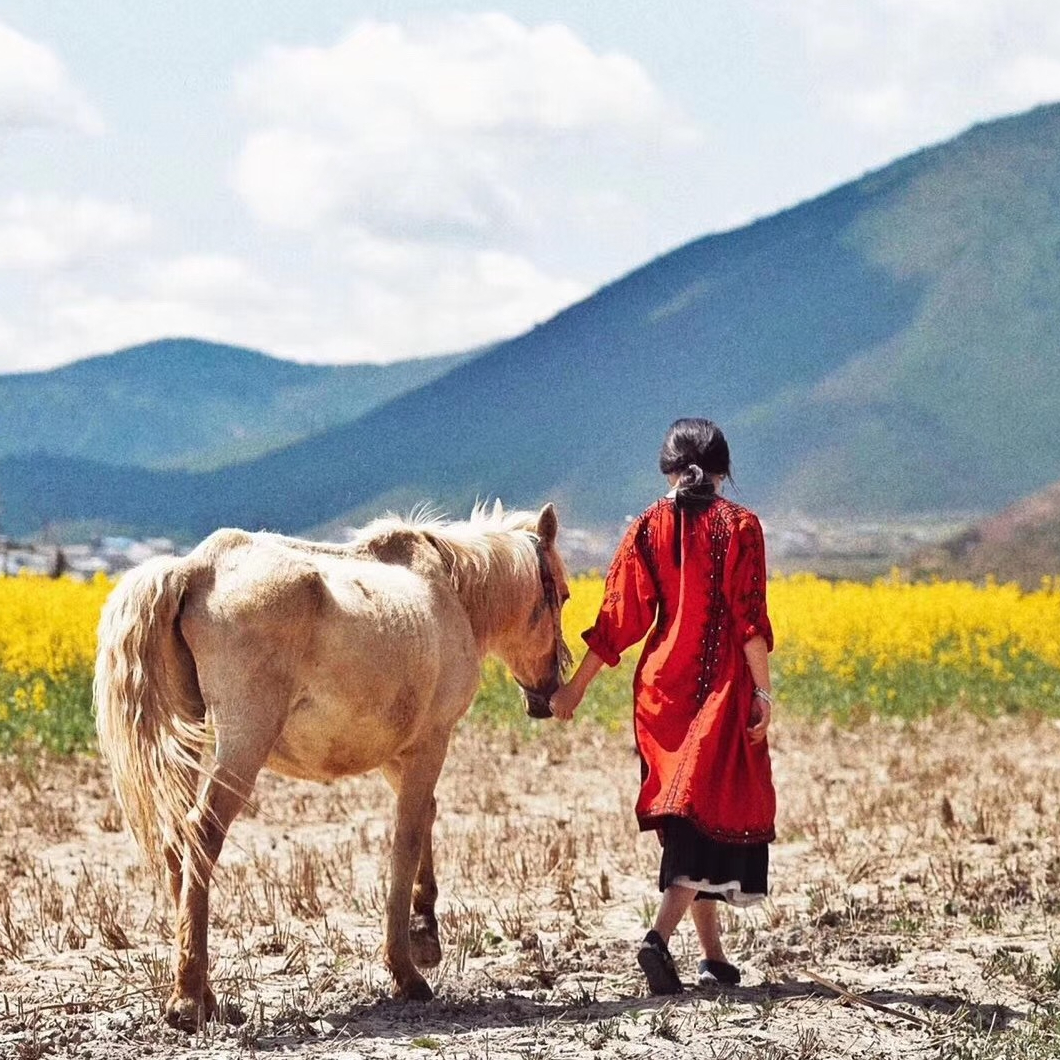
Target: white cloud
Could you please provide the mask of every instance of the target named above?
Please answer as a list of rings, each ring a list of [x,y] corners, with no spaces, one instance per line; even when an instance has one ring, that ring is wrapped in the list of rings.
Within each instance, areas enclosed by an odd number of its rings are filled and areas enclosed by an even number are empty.
[[[1005,87],[1008,94],[1014,99],[1034,102],[1060,100],[1060,40],[1051,54],[1029,53],[1015,56],[1008,63],[1005,70]]]
[[[1060,7],[1052,0],[919,0],[809,0],[781,7],[757,0],[760,8],[791,22],[803,39],[818,96],[835,118],[885,138],[880,142],[889,145],[921,143],[949,133],[964,124],[1060,99]]]
[[[248,263],[235,256],[223,254],[188,254],[153,265],[147,273],[147,289],[157,295],[170,299],[208,305],[239,305],[249,308],[257,308],[269,304],[277,296],[275,287],[251,269]]]
[[[0,323],[0,371],[37,368],[162,337],[184,335],[253,347],[298,360],[337,364],[360,360],[388,361],[407,356],[471,348],[533,325],[587,292],[580,283],[547,275],[526,259],[503,251],[428,249],[362,234],[348,239],[341,253],[342,281],[329,295],[271,281],[243,259],[227,254],[190,254],[166,259],[134,261],[116,277],[99,278],[87,272],[69,271],[37,284],[16,317]]]
[[[6,364],[8,360],[14,352],[17,332],[13,325],[8,322],[5,318],[0,317],[0,364]]]
[[[0,21],[0,128],[62,127],[92,134],[102,132],[103,124],[100,116],[70,80],[61,61],[51,49],[22,35]]]
[[[53,195],[14,195],[0,202],[0,268],[34,271],[48,271],[80,264],[109,254],[115,250],[141,243],[151,231],[151,220],[145,213],[125,205],[84,197],[68,199]]]
[[[676,118],[641,66],[632,58],[619,54],[597,55],[568,28],[559,24],[529,28],[504,14],[461,15],[403,25],[362,22],[333,47],[271,48],[239,77],[238,87],[244,106],[264,120],[323,129],[368,132],[384,141],[427,126],[456,132],[491,130],[514,126],[567,130],[601,124],[644,125]]]
[[[236,76],[236,94],[249,128],[233,173],[234,186],[258,221],[308,242],[319,266],[350,273],[347,299],[335,316],[347,336],[347,356],[380,360],[468,347],[516,334],[583,296],[611,253],[624,267],[660,248],[629,249],[632,231],[644,236],[633,202],[639,185],[670,188],[673,172],[699,135],[635,60],[623,54],[595,52],[565,25],[527,26],[504,14],[479,14],[394,23],[360,22],[332,47],[272,47]],[[575,275],[570,247],[592,246],[596,260],[591,278]]]
[[[504,251],[429,247],[413,243],[402,244],[361,233],[353,238],[344,255],[352,270],[345,321],[348,335],[356,337],[356,357],[388,361],[402,356],[453,351],[504,338],[535,325],[589,292],[584,284],[568,278],[550,276],[524,257]]]
[[[10,323],[7,334],[0,332],[4,370],[20,370],[45,366],[162,337],[189,335],[211,340],[254,346],[276,354],[314,359],[319,351],[313,343],[327,333],[320,326],[322,316],[301,291],[272,284],[243,260],[227,255],[196,254],[155,261],[141,260],[121,275],[100,280],[89,274],[69,273],[36,286],[31,306]]]
[[[534,223],[538,186],[575,164],[598,168],[595,149],[600,139],[655,143],[679,142],[693,135],[690,127],[662,95],[639,64],[623,54],[596,54],[565,26],[528,27],[503,14],[481,14],[401,25],[366,22],[329,48],[272,48],[237,77],[237,94],[253,126],[234,173],[235,186],[258,217],[277,226],[308,229],[340,219],[384,235],[470,243],[499,237],[505,229]]]

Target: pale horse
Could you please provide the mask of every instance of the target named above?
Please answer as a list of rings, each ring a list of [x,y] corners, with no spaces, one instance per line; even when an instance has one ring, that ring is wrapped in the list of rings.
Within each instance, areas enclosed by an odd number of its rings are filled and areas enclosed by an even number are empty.
[[[431,833],[436,811],[434,791],[454,725],[475,697],[484,655],[498,655],[521,685],[528,714],[549,717],[549,700],[569,659],[559,620],[568,593],[565,569],[556,548],[557,516],[551,504],[537,514],[504,512],[498,502],[491,511],[477,507],[468,522],[387,518],[370,524],[347,545],[333,545],[231,529],[215,531],[185,558],[153,558],[122,578],[103,608],[94,682],[100,749],[110,765],[117,796],[145,860],[168,881],[176,907],[172,993],[164,1011],[172,1024],[192,1029],[217,1014],[216,999],[207,982],[208,888],[229,825],[249,799],[262,766],[288,776],[326,781],[380,768],[397,796],[384,950],[397,997],[427,1000],[433,992],[419,970],[440,963]]]

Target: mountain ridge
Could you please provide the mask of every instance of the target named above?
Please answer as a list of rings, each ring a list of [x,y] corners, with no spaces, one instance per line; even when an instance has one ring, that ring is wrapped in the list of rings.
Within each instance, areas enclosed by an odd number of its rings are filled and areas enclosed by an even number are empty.
[[[499,496],[522,507],[557,499],[569,517],[586,524],[619,521],[656,497],[662,486],[654,461],[665,429],[679,415],[710,415],[730,437],[742,500],[766,514],[797,511],[866,516],[997,508],[1060,477],[1060,442],[1050,427],[1060,416],[1060,302],[1060,104],[987,123],[748,226],[693,240],[614,281],[535,328],[345,423],[261,457],[184,480],[127,479],[121,492],[101,481],[95,495],[74,502],[49,489],[55,519],[111,519],[124,525],[170,526],[195,534],[224,522],[294,531],[377,511],[395,497],[418,497],[462,512],[477,496]],[[70,476],[55,466],[34,468],[0,460],[0,494],[11,497]]]
[[[111,464],[202,468],[252,457],[349,420],[397,394],[429,381],[472,354],[416,359],[392,365],[310,365],[290,361],[248,348],[184,337],[163,339],[81,359],[54,369],[0,375],[0,456],[40,452],[56,456],[79,457]]]

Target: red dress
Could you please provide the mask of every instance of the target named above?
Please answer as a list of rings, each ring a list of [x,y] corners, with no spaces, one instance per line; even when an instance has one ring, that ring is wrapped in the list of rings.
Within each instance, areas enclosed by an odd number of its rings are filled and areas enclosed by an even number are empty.
[[[655,503],[630,525],[607,574],[604,600],[593,628],[582,634],[590,649],[609,665],[617,665],[621,652],[649,634],[634,676],[635,733],[642,764],[642,786],[635,810],[642,831],[660,827],[667,817],[685,817],[706,837],[728,844],[759,844],[774,840],[775,797],[767,742],[752,744],[748,736],[754,684],[742,647],[747,640],[761,634],[771,651],[773,638],[766,607],[765,548],[760,524],[753,512],[719,496],[704,510],[678,512],[676,501],[668,496]]]

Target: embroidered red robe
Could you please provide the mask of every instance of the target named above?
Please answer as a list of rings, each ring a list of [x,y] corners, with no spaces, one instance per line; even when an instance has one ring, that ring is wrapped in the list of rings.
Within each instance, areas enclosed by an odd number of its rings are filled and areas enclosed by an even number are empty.
[[[608,665],[617,665],[621,652],[649,634],[634,676],[634,726],[642,764],[642,786],[635,810],[642,830],[654,829],[667,814],[688,818],[708,837],[730,843],[757,843],[774,839],[775,800],[767,741],[752,745],[748,738],[754,683],[742,648],[748,639],[761,634],[771,651],[774,639],[767,612],[765,555],[761,525],[754,513],[720,496],[704,510],[679,512],[672,496],[659,500],[630,525],[607,574],[604,600],[593,628],[582,634],[589,647]]]

